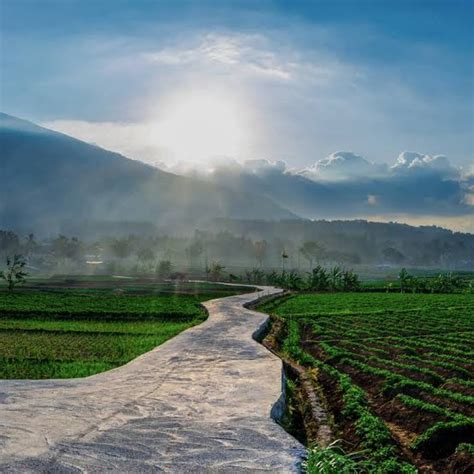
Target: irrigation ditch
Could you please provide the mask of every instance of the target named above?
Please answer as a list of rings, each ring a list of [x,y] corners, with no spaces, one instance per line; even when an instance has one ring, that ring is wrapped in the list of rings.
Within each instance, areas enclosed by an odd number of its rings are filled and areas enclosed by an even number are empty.
[[[282,319],[270,314],[265,324],[254,333],[253,338],[282,360],[283,366],[283,391],[282,396],[272,411],[272,417],[290,434],[307,447],[317,445],[324,448],[331,444],[333,440],[333,429],[334,423],[328,410],[325,409],[326,403],[324,396],[317,383],[318,374],[317,369],[308,369],[287,358],[281,350],[281,343],[284,338],[285,325]],[[284,299],[290,297],[292,293],[288,290],[276,295],[264,296],[244,306],[250,309],[256,309],[260,304],[274,301],[279,303]]]

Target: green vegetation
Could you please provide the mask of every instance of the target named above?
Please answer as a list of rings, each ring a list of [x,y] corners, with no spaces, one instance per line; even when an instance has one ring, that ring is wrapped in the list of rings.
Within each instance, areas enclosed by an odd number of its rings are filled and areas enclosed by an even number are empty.
[[[16,254],[12,257],[7,256],[6,261],[6,269],[0,273],[0,278],[5,281],[9,290],[13,290],[15,286],[24,283],[28,274],[25,270],[26,265],[26,261],[24,257],[20,254]]]
[[[52,287],[42,288],[38,282],[35,288],[22,289],[14,292],[0,291],[0,378],[57,378],[86,376],[122,365],[161,344],[186,329],[203,321],[207,317],[204,309],[199,305],[202,301],[233,294],[243,289],[209,284],[182,284],[178,285],[146,283],[139,283],[132,281],[115,289],[116,282],[96,288],[92,282],[86,282],[86,287],[65,289]],[[50,280],[42,283],[53,285]]]
[[[342,435],[342,449],[310,449],[307,468],[309,472],[415,472],[410,463],[434,462],[446,470],[451,456],[455,456],[457,445],[471,443],[474,424],[474,296],[468,293],[443,294],[383,293],[329,293],[292,295],[262,304],[259,309],[273,314],[283,324],[280,351],[303,366],[317,369],[319,382],[340,433],[352,433],[347,441]],[[332,464],[339,466],[335,471],[320,466]],[[364,467],[363,462],[371,463],[372,468]]]
[[[360,474],[368,472],[372,472],[376,469],[375,465],[363,457],[365,453],[364,451],[347,454],[340,445],[340,441],[336,440],[327,447],[323,448],[317,446],[311,447],[308,451],[308,458],[304,466],[307,473],[312,474],[333,474],[337,473],[346,474]]]
[[[453,273],[441,273],[434,277],[419,277],[409,274],[405,268],[402,268],[398,275],[399,283],[399,287],[401,292],[407,291],[418,292],[445,293],[451,293],[463,290],[472,290],[472,281],[469,281]]]
[[[318,265],[307,273],[302,273],[294,270],[288,271],[284,269],[279,272],[275,271],[267,272],[257,268],[250,271],[246,271],[244,277],[235,277],[235,281],[244,281],[255,284],[268,284],[291,290],[310,291],[354,291],[360,289],[360,282],[357,274],[350,270],[337,266],[326,268],[320,265]]]

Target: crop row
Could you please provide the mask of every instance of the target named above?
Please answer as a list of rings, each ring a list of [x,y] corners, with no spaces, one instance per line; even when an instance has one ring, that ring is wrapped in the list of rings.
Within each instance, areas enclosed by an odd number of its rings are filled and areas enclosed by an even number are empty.
[[[467,361],[457,357],[452,358],[447,355],[435,353],[423,353],[424,358],[412,353],[406,355],[407,346],[390,344],[390,342],[370,341],[359,342],[345,339],[337,342],[336,348],[345,347],[343,355],[350,356],[356,356],[362,353],[364,357],[368,356],[372,360],[391,365],[394,367],[404,368],[430,375],[440,383],[444,381],[444,375],[443,370],[441,370],[441,375],[431,369],[440,369],[452,371],[465,379],[472,377],[472,371],[456,364],[467,364]],[[330,341],[320,341],[319,346],[323,348],[329,353],[329,347],[335,347],[330,345]],[[403,359],[404,363],[393,361],[394,355],[394,349],[400,352],[395,356],[399,359]],[[391,350],[389,351],[378,347],[380,344],[381,346]],[[422,368],[426,365],[431,366],[431,368]],[[373,342],[378,343],[375,348]],[[342,356],[341,352],[338,356]]]
[[[179,324],[188,323],[190,320],[189,315],[185,317],[178,317],[171,320],[163,320],[156,318],[149,320],[148,319],[142,320],[137,318],[134,320],[112,319],[114,320],[100,318],[96,319],[62,319],[56,318],[42,319],[38,318],[30,319],[25,318],[13,319],[0,319],[0,334],[3,332],[30,332],[31,335],[36,332],[85,333],[120,334],[147,335],[160,334],[164,328],[170,328],[174,324]],[[204,318],[204,315],[192,319],[198,321]]]
[[[425,382],[419,382],[385,369],[381,369],[347,357],[347,352],[339,350],[322,342],[321,347],[330,355],[329,363],[333,364],[337,359],[342,367],[344,364],[352,366],[363,372],[382,377],[386,380],[383,389],[385,394],[393,395],[408,406],[416,409],[433,413],[451,420],[446,422],[439,422],[417,437],[411,446],[414,451],[418,450],[428,453],[438,445],[438,439],[441,433],[467,432],[473,426],[474,418],[458,413],[447,408],[423,401],[406,394],[404,392],[412,393],[414,389],[418,392],[425,392],[444,399],[451,399],[456,402],[474,406],[474,397],[468,396],[433,386]],[[299,360],[321,368],[327,364],[313,358],[299,349]],[[396,361],[387,361],[377,358],[368,359],[386,362],[392,362],[393,366],[400,367]],[[402,368],[420,369],[416,367],[407,367],[401,364]],[[331,369],[335,368],[331,365]]]
[[[409,464],[400,462],[397,456],[396,447],[389,431],[383,421],[372,413],[365,395],[364,391],[355,385],[347,374],[342,373],[335,368],[313,357],[301,349],[299,327],[296,321],[288,321],[288,333],[282,347],[284,352],[292,358],[302,364],[318,368],[337,382],[342,395],[343,406],[342,415],[352,422],[361,441],[361,446],[365,451],[367,455],[376,465],[377,472],[392,473],[416,473],[416,469]]]
[[[159,334],[141,336],[125,334],[104,334],[64,332],[49,333],[45,332],[29,332],[4,331],[0,332],[0,357],[21,359],[56,360],[71,360],[106,361],[120,363],[130,360],[142,353],[150,350],[189,326],[188,324],[180,323],[163,326]]]
[[[473,418],[464,415],[451,410],[413,397],[405,394],[397,394],[396,399],[402,402],[406,406],[417,410],[435,414],[446,418],[452,421],[464,422],[468,422],[473,420]]]
[[[474,299],[468,294],[445,295],[378,293],[340,293],[336,294],[304,294],[290,297],[278,305],[278,314],[283,315],[293,314],[336,315],[353,315],[358,313],[365,314],[373,312],[374,316],[381,313],[388,314],[392,313],[398,315],[404,312],[418,311],[421,315],[425,315],[430,318],[437,318],[437,314],[442,313],[446,314],[450,313],[456,317],[462,316],[466,320],[470,319],[474,313]],[[261,310],[266,310],[264,305]]]
[[[381,333],[391,333],[400,334],[400,332],[413,336],[426,334],[438,338],[444,335],[452,342],[460,342],[454,338],[460,333],[463,342],[472,346],[474,342],[474,327],[472,321],[468,319],[451,320],[455,318],[445,318],[438,322],[434,321],[426,322],[416,313],[409,314],[409,317],[399,318],[389,318],[385,313],[380,313],[375,317],[365,314],[355,316],[351,315],[338,316],[324,315],[305,315],[305,317],[295,317],[292,315],[285,315],[286,318],[292,318],[314,324],[318,328],[318,332],[323,334],[332,330],[344,329],[347,330],[364,330],[369,331],[374,334]]]
[[[378,368],[356,360],[348,358],[344,358],[340,360],[340,364],[346,364],[356,368],[361,372],[377,376],[385,379],[383,391],[388,394],[392,394],[410,392],[414,390],[420,392],[425,392],[441,398],[447,398],[459,403],[474,406],[474,396],[465,395],[445,389],[435,387],[429,383],[413,380],[407,377],[385,369]]]
[[[29,317],[36,315],[84,315],[97,314],[130,315],[187,314],[192,315],[197,313],[197,304],[206,299],[206,295],[192,296],[173,295],[153,296],[143,295],[77,294],[65,292],[44,293],[33,291],[31,292],[2,294],[0,301],[0,317],[13,316],[18,317],[22,316]]]

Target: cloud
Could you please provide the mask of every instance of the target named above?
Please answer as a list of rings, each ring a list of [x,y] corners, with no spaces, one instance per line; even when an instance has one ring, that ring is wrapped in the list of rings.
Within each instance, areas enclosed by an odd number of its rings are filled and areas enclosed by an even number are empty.
[[[333,181],[358,178],[363,178],[381,176],[387,172],[387,166],[384,164],[377,164],[369,161],[361,156],[351,152],[340,151],[331,154],[327,157],[316,162],[315,164],[300,171],[300,174],[312,180],[326,180]]]
[[[246,160],[243,164],[242,168],[243,172],[251,173],[258,175],[264,175],[274,173],[285,173],[287,166],[285,162],[281,160],[275,161],[271,161],[264,159],[257,159],[255,160]]]
[[[468,172],[452,165],[447,157],[443,155],[433,155],[404,151],[397,158],[392,166],[372,162],[352,152],[336,152],[310,166],[299,171],[299,174],[315,181],[332,181],[379,178],[394,178],[402,175],[411,176],[436,175],[444,179],[467,179]]]
[[[214,67],[230,71],[241,76],[248,76],[285,82],[301,80],[315,84],[330,84],[339,79],[345,80],[359,74],[353,67],[326,56],[313,52],[314,57],[310,58],[304,56],[300,52],[287,47],[276,47],[268,36],[261,34],[251,34],[235,33],[229,34],[210,33],[196,37],[186,43],[182,42],[173,46],[150,51],[142,52],[140,56],[146,62],[158,65],[173,67],[190,66]]]
[[[452,165],[447,157],[443,155],[436,155],[432,156],[415,152],[403,151],[398,157],[395,164],[389,169],[393,172],[398,173],[435,173],[447,177],[458,177],[460,173],[460,170]]]
[[[155,51],[142,52],[142,58],[149,62],[172,66],[204,63],[208,65],[218,65],[228,67],[238,67],[240,71],[285,81],[290,80],[297,65],[293,62],[284,60],[268,47],[266,38],[261,35],[255,35],[235,34],[231,35],[213,34],[208,34],[199,38],[196,46],[183,47],[182,45],[169,48],[165,48]]]
[[[264,159],[250,160],[240,163],[232,161],[230,166],[213,166],[213,173],[200,173],[203,177],[240,191],[247,192],[257,189],[265,195],[298,215],[308,218],[371,218],[377,220],[400,220],[406,222],[433,223],[473,231],[474,201],[474,177],[467,173],[461,174],[459,169],[451,165],[449,159],[440,155],[431,156],[418,153],[401,152],[394,165],[372,163],[361,156],[350,152],[336,152],[317,162],[312,167],[301,170],[289,168],[285,162]]]

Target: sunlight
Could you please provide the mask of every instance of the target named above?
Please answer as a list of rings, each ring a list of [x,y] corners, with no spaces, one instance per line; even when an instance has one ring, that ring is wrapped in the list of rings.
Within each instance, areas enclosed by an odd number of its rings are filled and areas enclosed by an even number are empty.
[[[242,107],[229,97],[221,94],[195,93],[180,94],[178,98],[168,101],[163,111],[162,120],[157,124],[154,133],[160,145],[170,149],[177,159],[196,161],[204,160],[213,156],[219,155],[236,156],[241,150],[247,134]]]

